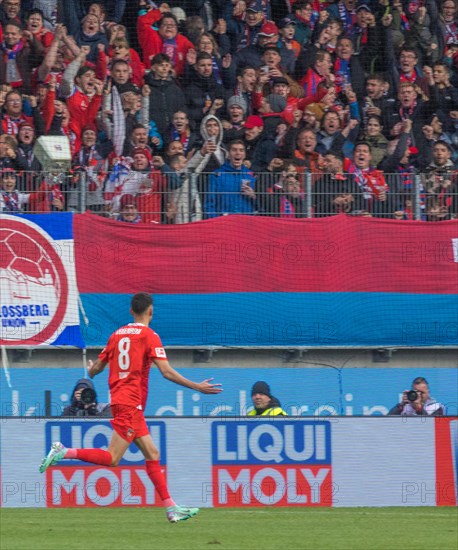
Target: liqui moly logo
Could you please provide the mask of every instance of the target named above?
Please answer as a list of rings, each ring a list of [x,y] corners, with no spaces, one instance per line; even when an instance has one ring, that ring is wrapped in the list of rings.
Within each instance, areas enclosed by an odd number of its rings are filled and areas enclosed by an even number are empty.
[[[270,419],[265,421],[254,419],[249,421],[239,422],[213,422],[212,427],[212,469],[213,481],[212,486],[214,506],[263,506],[267,505],[288,506],[328,506],[332,504],[331,431],[331,423],[326,421],[310,421],[278,419],[274,422]]]
[[[152,506],[160,504],[160,500],[151,481],[147,475],[142,454],[135,445],[131,444],[117,468],[111,468],[87,463],[76,460],[64,460],[46,471],[47,495],[47,507],[108,506]],[[60,441],[68,448],[94,448],[107,449],[113,431],[108,420],[103,422],[87,420],[83,422],[70,421],[66,422],[47,422],[46,427],[46,454],[53,441]],[[163,422],[146,422],[155,445],[159,448],[161,465],[165,475],[167,462],[166,449],[166,428]]]

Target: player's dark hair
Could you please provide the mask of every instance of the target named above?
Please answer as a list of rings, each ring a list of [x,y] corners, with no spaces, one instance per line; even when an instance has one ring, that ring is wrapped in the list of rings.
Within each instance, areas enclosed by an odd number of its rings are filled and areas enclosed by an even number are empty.
[[[145,292],[141,292],[134,295],[131,302],[131,307],[133,314],[140,315],[146,312],[149,307],[152,306],[153,302],[151,295]]]

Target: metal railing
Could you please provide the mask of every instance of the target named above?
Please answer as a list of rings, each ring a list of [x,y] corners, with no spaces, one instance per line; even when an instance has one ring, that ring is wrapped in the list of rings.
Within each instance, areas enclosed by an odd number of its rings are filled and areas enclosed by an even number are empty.
[[[180,185],[172,190],[168,175],[143,173],[144,179],[137,172],[131,181],[128,174],[123,180],[107,186],[111,174],[97,175],[97,179],[88,176],[84,170],[76,173],[55,173],[19,172],[16,177],[16,190],[12,193],[1,192],[0,210],[5,213],[19,212],[34,213],[67,211],[80,212],[90,211],[103,216],[131,223],[141,221],[149,223],[180,224],[231,214],[242,214],[286,218],[315,218],[342,214],[390,219],[437,221],[456,218],[458,211],[458,194],[456,174],[433,176],[429,174],[385,174],[386,189],[358,185],[352,174],[341,175],[301,173],[291,182],[280,174],[260,173],[248,177],[239,173],[227,173],[216,178],[210,173],[185,173],[180,176]]]

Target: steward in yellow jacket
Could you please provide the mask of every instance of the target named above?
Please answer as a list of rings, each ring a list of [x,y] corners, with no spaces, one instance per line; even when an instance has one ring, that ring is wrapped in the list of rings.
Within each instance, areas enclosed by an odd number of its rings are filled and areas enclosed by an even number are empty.
[[[254,409],[248,413],[248,416],[287,416],[287,413],[282,409],[279,400],[271,395],[270,386],[265,382],[259,381],[254,384],[251,392]]]

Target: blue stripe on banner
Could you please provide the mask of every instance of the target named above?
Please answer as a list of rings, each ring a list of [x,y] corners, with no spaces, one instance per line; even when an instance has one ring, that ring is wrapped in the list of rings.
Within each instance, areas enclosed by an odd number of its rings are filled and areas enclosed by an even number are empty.
[[[429,295],[389,293],[232,293],[231,294],[159,295],[154,296],[155,311],[152,325],[161,337],[165,346],[181,345],[186,346],[429,346],[456,346],[458,342],[458,295]],[[83,337],[87,346],[104,346],[112,332],[129,321],[130,295],[108,294],[81,294],[83,305],[90,322],[86,328],[82,321]]]
[[[69,212],[65,213],[59,213],[59,215],[41,214],[36,214],[18,215],[17,217],[26,219],[42,228],[47,233],[55,240],[69,240],[73,239],[73,214]]]

